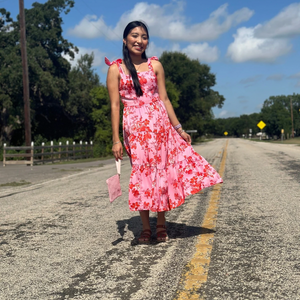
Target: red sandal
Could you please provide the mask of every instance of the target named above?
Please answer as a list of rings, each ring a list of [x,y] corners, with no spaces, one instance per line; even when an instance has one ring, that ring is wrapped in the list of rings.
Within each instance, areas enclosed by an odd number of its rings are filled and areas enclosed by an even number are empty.
[[[150,243],[151,235],[152,233],[150,229],[146,229],[142,231],[140,237],[138,239],[139,244],[148,244]]]
[[[166,227],[165,225],[158,225],[156,226],[157,230],[159,228],[163,228],[164,230],[159,231],[156,233],[157,237],[157,242],[165,242],[169,239],[168,238]]]

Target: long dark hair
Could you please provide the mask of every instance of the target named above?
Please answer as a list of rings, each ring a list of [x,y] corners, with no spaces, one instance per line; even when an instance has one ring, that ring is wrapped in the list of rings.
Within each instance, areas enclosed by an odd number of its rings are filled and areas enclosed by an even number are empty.
[[[131,60],[131,58],[129,54],[129,51],[125,43],[123,41],[123,60],[127,69],[129,71],[133,81],[134,86],[136,93],[137,96],[142,96],[143,94],[138,77],[137,72]],[[147,36],[149,40],[149,35],[147,27],[143,22],[139,21],[132,21],[125,27],[123,35],[123,39],[126,39],[131,30],[137,27],[142,27],[145,31],[147,35]],[[147,59],[147,57],[145,51],[141,54],[143,59]]]

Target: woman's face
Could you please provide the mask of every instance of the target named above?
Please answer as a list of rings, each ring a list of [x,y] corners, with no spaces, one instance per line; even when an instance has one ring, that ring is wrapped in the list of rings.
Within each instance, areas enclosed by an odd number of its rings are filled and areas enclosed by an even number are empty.
[[[123,41],[127,46],[128,49],[130,53],[137,55],[141,55],[146,49],[148,44],[148,37],[146,32],[144,28],[142,27],[136,27],[131,30],[127,36]]]

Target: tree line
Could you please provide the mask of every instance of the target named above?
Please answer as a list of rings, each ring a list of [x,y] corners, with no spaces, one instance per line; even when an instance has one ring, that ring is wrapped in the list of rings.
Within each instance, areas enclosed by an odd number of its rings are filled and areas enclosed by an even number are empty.
[[[62,27],[64,14],[68,14],[74,5],[74,0],[49,0],[43,4],[35,2],[31,9],[25,10],[28,60],[29,72],[32,139],[35,143],[63,140],[76,141],[93,141],[96,146],[96,155],[104,155],[111,152],[111,139],[110,104],[106,86],[100,82],[100,78],[93,67],[94,56],[86,54],[81,57],[73,68],[65,56],[73,58],[78,51],[77,47],[64,38]],[[240,136],[251,128],[255,131],[257,122],[261,119],[268,124],[267,129],[272,134],[277,134],[281,127],[289,129],[288,113],[289,107],[288,96],[271,97],[265,101],[261,113],[226,119],[215,119],[212,111],[213,107],[222,107],[226,98],[213,89],[216,83],[216,75],[211,72],[209,66],[189,58],[185,54],[178,52],[164,52],[159,59],[163,65],[165,70],[167,92],[179,119],[185,129],[196,129],[199,136],[206,134],[221,136],[225,130],[231,135]],[[2,8],[0,14],[0,146],[5,143],[17,146],[24,144],[22,68],[20,42],[20,31],[18,19],[14,20],[8,11]],[[298,95],[293,95],[295,117],[300,104]],[[298,120],[294,128],[300,131]]]
[[[246,136],[251,132],[248,130],[252,129],[252,136],[261,131],[256,125],[262,120],[267,126],[262,130],[270,137],[276,136],[279,138],[281,134],[281,130],[283,129],[285,134],[289,133],[290,137],[292,133],[292,123],[295,135],[293,136],[300,136],[300,94],[294,94],[292,95],[285,95],[271,96],[267,99],[264,102],[260,112],[247,115],[242,115],[239,117],[233,117],[225,119],[217,119],[213,121],[213,127],[209,129],[214,135],[220,136],[224,135],[225,130],[231,136],[241,137],[244,135]],[[292,114],[293,116],[293,124],[292,121]]]

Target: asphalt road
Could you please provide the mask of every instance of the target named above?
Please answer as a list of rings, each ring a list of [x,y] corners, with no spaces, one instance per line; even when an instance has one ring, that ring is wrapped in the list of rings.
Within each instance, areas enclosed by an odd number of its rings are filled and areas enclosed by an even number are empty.
[[[32,167],[20,166],[0,167],[0,184],[25,181],[31,183],[20,187],[0,186],[0,300],[50,299],[157,300],[169,300],[178,299],[178,291],[182,289],[181,279],[195,253],[199,236],[211,233],[201,225],[205,223],[205,215],[212,193],[212,188],[206,189],[201,193],[189,197],[185,204],[167,214],[168,228],[170,239],[167,243],[155,244],[155,234],[151,245],[137,245],[136,241],[141,229],[138,213],[130,212],[127,203],[127,188],[130,171],[129,160],[125,159],[122,165],[121,181],[123,196],[113,203],[109,203],[105,180],[115,173],[113,160],[81,164],[36,166]],[[300,299],[300,146],[261,143],[237,139],[229,139],[225,164],[224,184],[222,185],[207,280],[189,299]],[[219,170],[227,140],[221,139],[195,146],[196,150]],[[155,214],[151,213],[151,224],[155,229]]]

